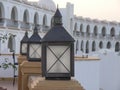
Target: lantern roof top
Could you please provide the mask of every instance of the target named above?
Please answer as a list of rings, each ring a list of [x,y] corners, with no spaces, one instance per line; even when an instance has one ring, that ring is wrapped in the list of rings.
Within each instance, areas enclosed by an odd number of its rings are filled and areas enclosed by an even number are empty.
[[[60,17],[61,19],[62,16],[57,6],[57,9],[54,15],[54,17]]]
[[[22,42],[27,42],[29,38],[28,36],[28,32],[26,31],[24,36],[21,41]]]
[[[29,38],[28,43],[33,43],[31,42],[36,43],[42,42],[41,41],[41,37],[39,36],[37,26],[36,28],[35,26],[33,35]]]
[[[74,39],[72,37],[65,29],[62,25],[63,24],[54,24],[54,25],[44,37],[42,40],[42,42],[74,42]],[[58,8],[57,9],[55,13],[54,18],[55,20],[57,16],[58,19],[58,17],[61,18],[62,18],[62,16]],[[54,23],[55,23],[55,22],[54,21]]]

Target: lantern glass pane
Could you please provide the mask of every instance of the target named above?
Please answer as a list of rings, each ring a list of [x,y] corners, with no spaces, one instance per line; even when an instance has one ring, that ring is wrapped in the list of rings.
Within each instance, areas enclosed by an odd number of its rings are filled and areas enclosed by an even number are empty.
[[[27,53],[27,43],[22,43],[22,53]]]
[[[32,58],[41,58],[41,45],[39,44],[30,44],[29,51],[29,57]]]
[[[69,73],[70,71],[70,47],[68,46],[48,46],[47,51],[47,69],[48,73]]]

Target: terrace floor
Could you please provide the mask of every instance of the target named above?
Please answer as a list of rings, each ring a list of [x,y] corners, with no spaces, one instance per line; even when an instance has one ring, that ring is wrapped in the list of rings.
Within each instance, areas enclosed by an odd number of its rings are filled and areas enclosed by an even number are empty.
[[[17,87],[17,83],[16,81],[14,87],[13,85],[13,81],[8,81],[0,80],[0,87],[4,87],[2,88],[5,89],[7,88],[7,90],[18,90]]]

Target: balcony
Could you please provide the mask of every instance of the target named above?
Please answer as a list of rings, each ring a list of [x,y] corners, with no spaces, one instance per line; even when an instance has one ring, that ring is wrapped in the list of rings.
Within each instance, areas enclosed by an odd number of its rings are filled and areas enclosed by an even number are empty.
[[[12,28],[18,28],[18,21],[8,19],[6,20],[7,26],[7,27]]]
[[[22,22],[21,23],[21,29],[28,30],[30,30],[30,23]]]
[[[100,40],[101,39],[105,39],[106,35],[100,34],[99,35]]]
[[[106,37],[107,40],[113,40],[114,36],[113,38],[110,34],[107,34]]]
[[[33,31],[36,25],[37,28],[39,33],[41,29],[41,25],[39,24],[32,24],[32,29]]]
[[[73,31],[73,35],[76,36],[80,36],[80,32],[78,31]]]
[[[50,28],[49,26],[44,26],[43,24],[42,29],[42,31],[46,33],[47,32],[51,29]]]
[[[120,40],[120,35],[116,35],[115,38],[116,40]]]

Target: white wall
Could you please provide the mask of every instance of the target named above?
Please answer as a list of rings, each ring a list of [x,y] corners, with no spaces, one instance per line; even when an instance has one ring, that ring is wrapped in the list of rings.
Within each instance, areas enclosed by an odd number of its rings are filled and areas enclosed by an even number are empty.
[[[75,77],[81,84],[84,88],[86,90],[99,90],[99,61],[75,61]]]
[[[120,90],[120,56],[118,56],[118,53],[107,53],[107,55],[100,55],[101,60],[100,63],[100,86],[101,90]]]

